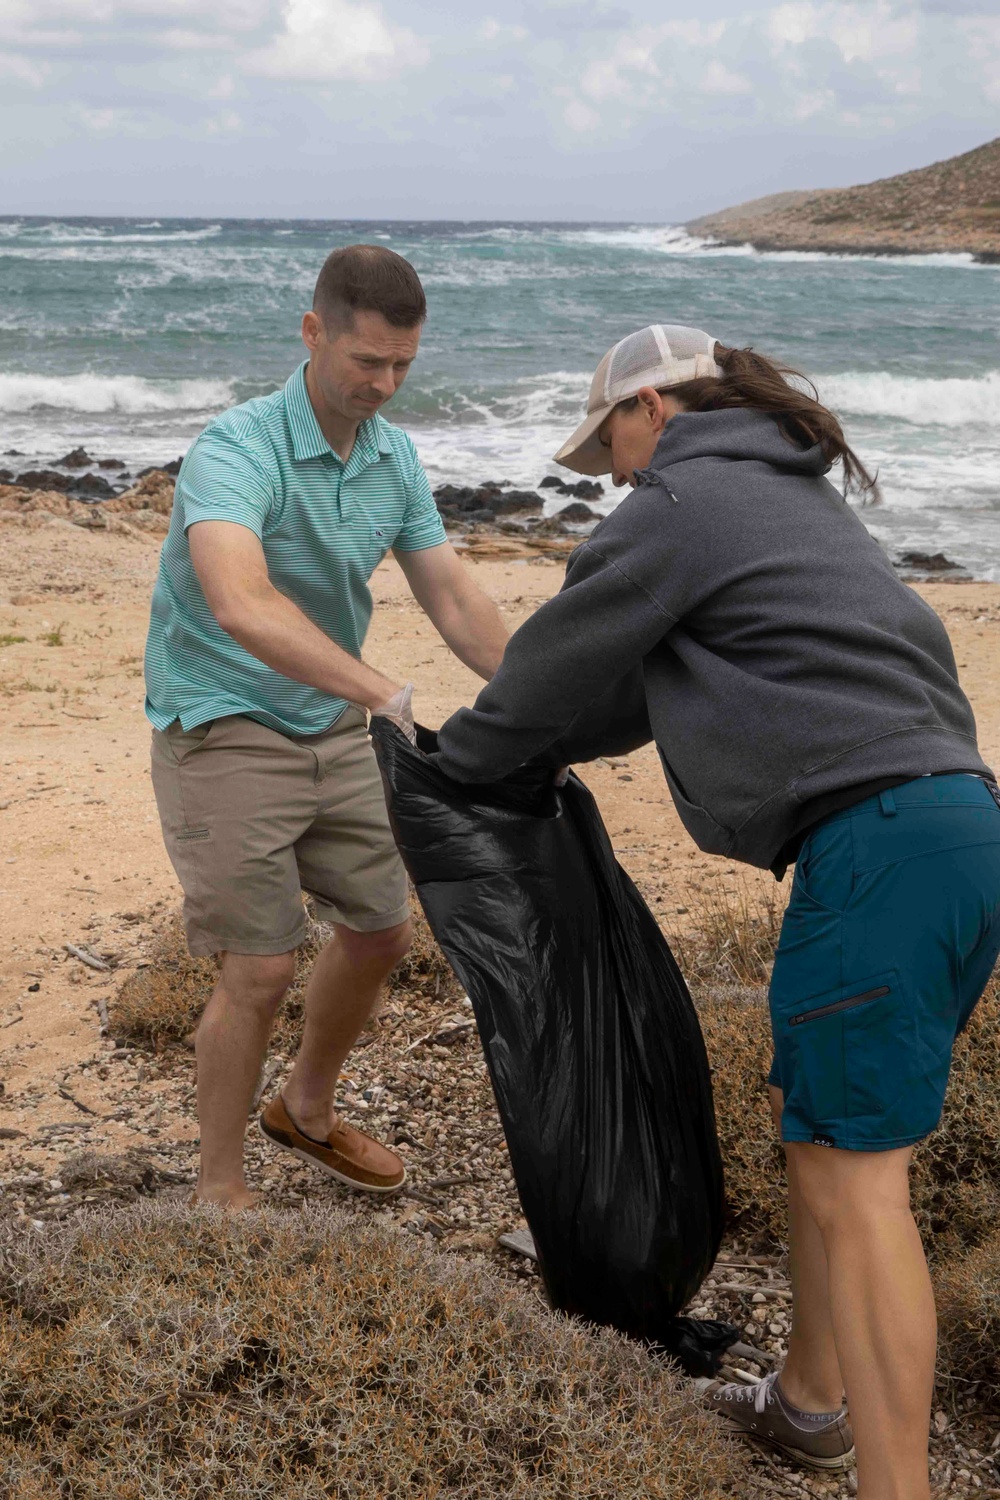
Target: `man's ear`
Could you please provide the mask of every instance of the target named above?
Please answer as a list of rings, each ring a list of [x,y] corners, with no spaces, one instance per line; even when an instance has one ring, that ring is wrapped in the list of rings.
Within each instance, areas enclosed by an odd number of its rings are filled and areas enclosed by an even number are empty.
[[[320,318],[315,312],[310,310],[304,314],[301,329],[302,339],[308,349],[313,353],[317,348],[323,332],[323,328]]]

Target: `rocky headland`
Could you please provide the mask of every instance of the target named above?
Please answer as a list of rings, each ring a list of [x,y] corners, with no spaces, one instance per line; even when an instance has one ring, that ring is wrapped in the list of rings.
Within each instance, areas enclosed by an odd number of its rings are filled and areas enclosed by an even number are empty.
[[[966,153],[896,176],[849,188],[780,192],[692,220],[686,228],[726,244],[750,243],[759,250],[807,250],[831,253],[967,253],[984,262],[1000,262],[1000,137]]]

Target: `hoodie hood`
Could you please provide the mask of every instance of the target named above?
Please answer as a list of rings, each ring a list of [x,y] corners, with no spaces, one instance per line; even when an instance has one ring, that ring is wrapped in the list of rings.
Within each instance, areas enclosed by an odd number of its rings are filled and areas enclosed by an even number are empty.
[[[678,463],[707,458],[763,462],[783,471],[808,476],[825,475],[832,466],[817,443],[804,448],[785,435],[775,418],[764,413],[738,407],[704,412],[681,412],[670,420],[657,445],[648,469],[635,477],[654,480],[666,469]]]

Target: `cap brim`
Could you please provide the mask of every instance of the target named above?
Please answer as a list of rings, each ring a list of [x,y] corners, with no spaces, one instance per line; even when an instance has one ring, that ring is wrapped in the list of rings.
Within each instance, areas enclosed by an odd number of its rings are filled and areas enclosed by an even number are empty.
[[[600,442],[598,434],[601,426],[614,407],[610,404],[590,413],[567,441],[554,456],[554,461],[576,472],[593,477],[611,474],[613,467],[610,450]]]

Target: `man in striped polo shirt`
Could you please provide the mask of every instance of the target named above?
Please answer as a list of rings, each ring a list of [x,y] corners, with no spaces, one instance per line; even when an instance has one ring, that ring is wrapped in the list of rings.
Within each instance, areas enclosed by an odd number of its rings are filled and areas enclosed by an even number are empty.
[[[196,1042],[201,1153],[198,1198],[240,1209],[251,1201],[243,1171],[243,1136],[274,1016],[293,977],[296,951],[305,934],[301,889],[312,894],[318,914],[335,925],[335,936],[316,961],[306,992],[303,1042],[283,1091],[264,1109],[260,1127],[270,1139],[358,1189],[393,1192],[406,1178],[400,1157],[339,1119],[333,1107],[338,1075],[386,980],[411,943],[406,877],[392,839],[364,711],[387,712],[412,731],[409,692],[363,663],[361,653],[372,610],[368,579],[391,547],[415,597],[455,655],[488,681],[499,664],[508,635],[495,607],[471,579],[449,544],[413,443],[378,413],[403,382],[417,351],[427,305],[415,270],[383,247],[355,246],[334,252],[324,264],[301,332],[310,356],[279,391],[224,412],[197,439],[181,467],[153,600],[146,655],[147,713],[153,727],[152,777],[167,850],[183,888],[186,934],[192,955],[221,955],[220,976],[200,1022]]]

